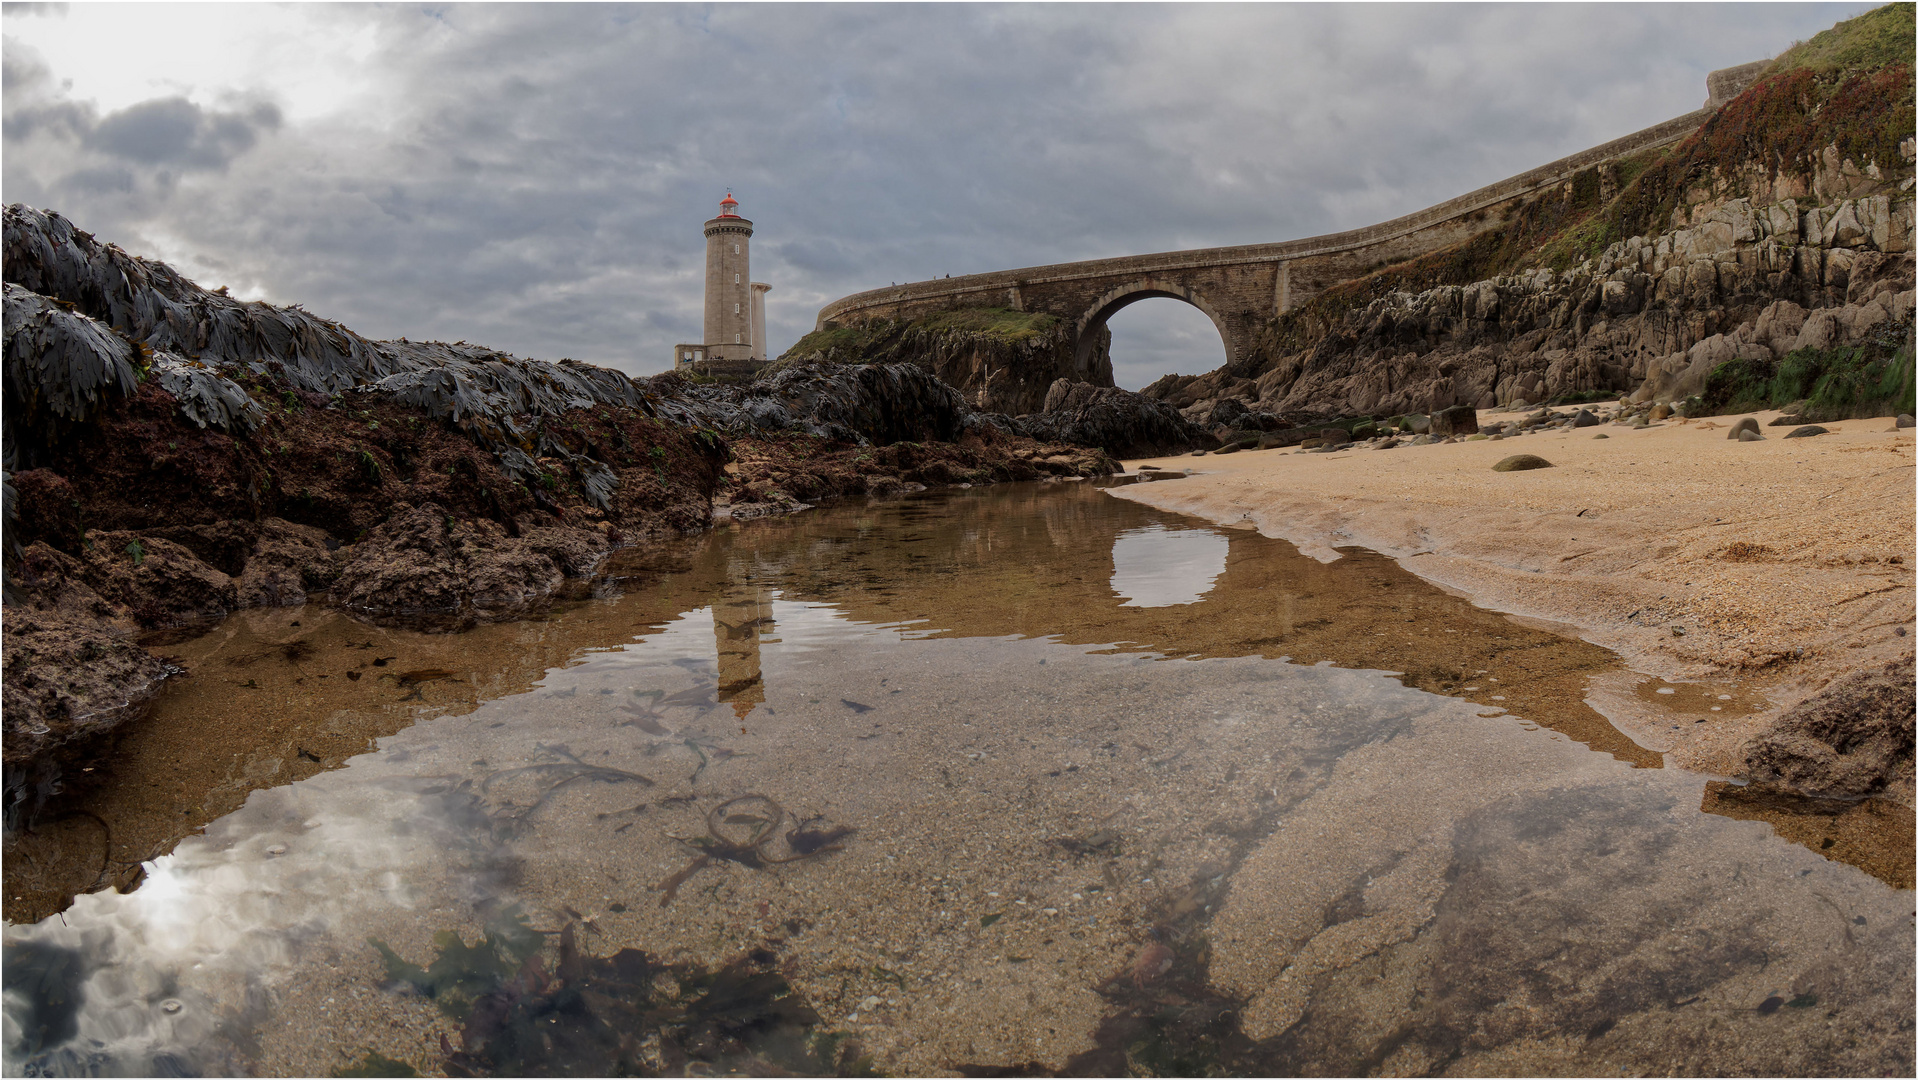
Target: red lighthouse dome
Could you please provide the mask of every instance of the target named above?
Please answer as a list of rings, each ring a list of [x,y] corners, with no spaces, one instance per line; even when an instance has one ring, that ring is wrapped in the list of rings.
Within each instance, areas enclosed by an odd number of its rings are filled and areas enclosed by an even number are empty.
[[[739,204],[733,197],[729,191],[720,204],[720,212],[718,216],[723,217],[737,217],[736,209]]]

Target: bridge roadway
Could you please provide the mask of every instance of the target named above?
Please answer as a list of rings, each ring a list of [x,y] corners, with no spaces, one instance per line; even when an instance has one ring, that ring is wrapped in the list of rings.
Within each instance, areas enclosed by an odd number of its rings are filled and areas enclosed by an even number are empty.
[[[1173,297],[1204,311],[1221,334],[1229,364],[1244,358],[1264,323],[1337,283],[1457,243],[1504,224],[1521,206],[1557,187],[1568,197],[1577,174],[1597,169],[1602,187],[1619,158],[1681,141],[1754,79],[1767,61],[1711,73],[1707,83],[1711,96],[1703,108],[1414,213],[1365,228],[1299,240],[1079,261],[908,283],[854,294],[829,303],[818,313],[817,330],[881,319],[914,319],[957,308],[1002,308],[1055,315],[1072,323],[1076,371],[1086,374],[1109,317],[1128,305],[1152,297]]]

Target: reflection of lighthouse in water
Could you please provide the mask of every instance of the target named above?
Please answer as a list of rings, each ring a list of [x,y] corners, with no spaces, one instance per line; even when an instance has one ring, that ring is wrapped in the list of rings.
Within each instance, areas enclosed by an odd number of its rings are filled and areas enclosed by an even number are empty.
[[[712,606],[718,662],[717,699],[723,703],[730,702],[737,717],[743,720],[765,697],[760,661],[760,638],[774,626],[770,591],[748,581],[734,580]]]

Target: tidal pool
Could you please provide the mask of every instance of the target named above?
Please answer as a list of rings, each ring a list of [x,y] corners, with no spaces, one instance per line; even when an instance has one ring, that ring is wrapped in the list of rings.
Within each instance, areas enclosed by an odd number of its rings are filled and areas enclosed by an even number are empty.
[[[1750,813],[1722,780],[1667,769],[1586,703],[1586,686],[1623,674],[1605,651],[1471,607],[1363,550],[1324,565],[1254,531],[1217,528],[1114,498],[1089,483],[979,489],[820,510],[624,554],[593,597],[533,620],[447,636],[367,626],[320,607],[247,612],[171,649],[190,671],[74,797],[79,810],[9,844],[4,1066],[9,1074],[592,1075],[739,1071],[1013,1074],[1910,1073],[1913,1063],[1913,896]]]

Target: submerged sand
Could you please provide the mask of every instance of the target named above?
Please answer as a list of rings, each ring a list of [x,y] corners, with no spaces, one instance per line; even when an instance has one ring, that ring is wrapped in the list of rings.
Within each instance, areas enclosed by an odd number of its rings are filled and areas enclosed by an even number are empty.
[[[1673,765],[1735,776],[1738,748],[1789,707],[1848,671],[1905,656],[1914,641],[1914,434],[1886,418],[1828,423],[1829,435],[1786,440],[1787,427],[1763,427],[1765,442],[1728,441],[1732,418],[1670,421],[1638,430],[1619,423],[1508,438],[1322,454],[1279,450],[1135,460],[1125,464],[1192,471],[1184,480],[1118,488],[1113,494],[1222,523],[1251,524],[1322,559],[1337,559],[1340,547],[1357,546],[1383,553],[1422,578],[1467,595],[1481,606],[1562,624],[1583,638],[1620,653],[1638,673],[1676,680],[1735,677],[1765,693],[1774,707],[1680,730],[1633,722],[1630,684],[1593,686],[1594,697],[1612,699],[1608,714],[1640,743],[1667,752]],[[1492,465],[1518,452],[1543,456],[1553,468],[1500,473]],[[1480,423],[1516,418],[1486,411]],[[1909,806],[1910,788],[1888,794]],[[1765,426],[1780,414],[1754,413]]]

